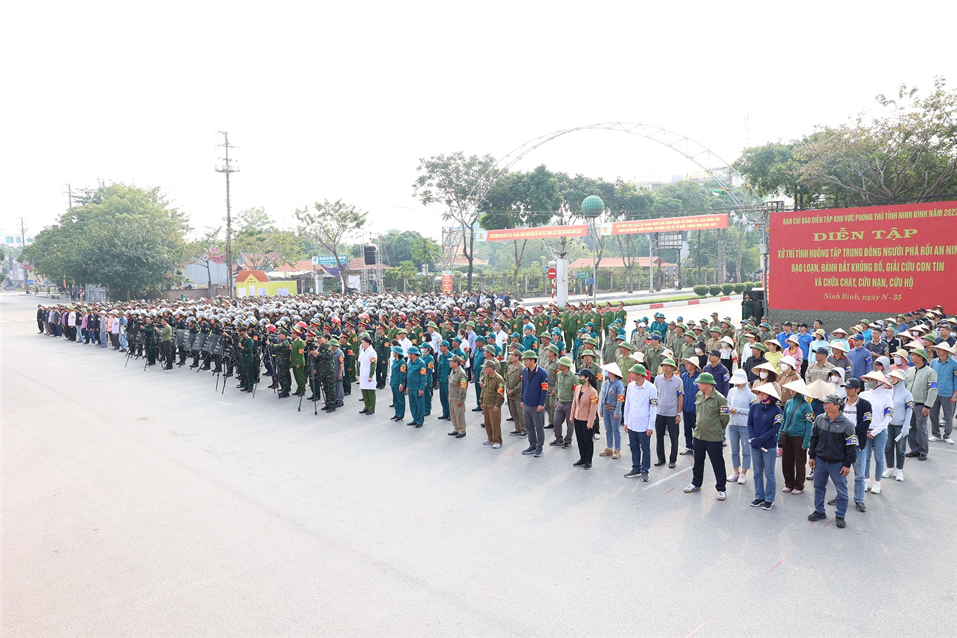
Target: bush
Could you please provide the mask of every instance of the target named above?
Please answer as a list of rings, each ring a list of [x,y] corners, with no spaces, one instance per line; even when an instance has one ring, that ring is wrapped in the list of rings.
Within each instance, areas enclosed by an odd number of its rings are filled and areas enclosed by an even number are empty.
[[[694,293],[699,296],[703,297],[707,295],[709,291],[709,287],[705,285],[697,285],[693,287]]]
[[[721,289],[723,294],[727,296],[731,294],[734,290],[734,284],[727,283],[721,285]]]
[[[756,285],[755,282],[749,281],[745,282],[744,283],[744,291],[749,291],[753,289]]]
[[[744,292],[745,288],[745,284],[743,283],[737,283],[733,285],[734,287],[734,292],[736,293],[740,293]]]
[[[712,296],[718,296],[721,294],[722,290],[721,286],[717,285],[714,285],[710,286],[709,291]]]

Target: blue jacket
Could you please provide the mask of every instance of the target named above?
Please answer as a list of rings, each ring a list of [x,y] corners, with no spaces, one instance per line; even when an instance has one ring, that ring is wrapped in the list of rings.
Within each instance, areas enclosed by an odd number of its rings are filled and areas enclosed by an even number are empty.
[[[696,372],[692,376],[686,371],[681,374],[681,378],[684,386],[684,393],[683,412],[695,413],[695,398],[698,391],[696,380],[700,373]]]
[[[776,443],[783,418],[781,409],[776,402],[768,404],[757,402],[750,408],[748,419],[748,435],[751,440],[751,447],[756,450],[762,448],[769,450],[776,448]]]
[[[952,356],[948,356],[947,362],[943,362],[939,359],[933,359],[930,363],[931,368],[937,373],[937,387],[939,399],[948,399],[953,396],[955,389],[955,383],[957,383],[957,360]]]
[[[871,352],[865,348],[861,347],[856,347],[845,355],[851,360],[852,367],[851,372],[852,377],[860,379],[861,376],[871,371],[872,361]]]
[[[543,367],[537,366],[534,372],[526,368],[522,370],[522,379],[523,381],[521,399],[522,403],[529,407],[536,407],[545,405],[548,394],[548,374]]]
[[[716,382],[715,387],[716,390],[726,397],[730,386],[730,374],[726,367],[720,363],[716,366],[713,366],[709,363],[702,368],[702,372],[708,372],[712,374]]]

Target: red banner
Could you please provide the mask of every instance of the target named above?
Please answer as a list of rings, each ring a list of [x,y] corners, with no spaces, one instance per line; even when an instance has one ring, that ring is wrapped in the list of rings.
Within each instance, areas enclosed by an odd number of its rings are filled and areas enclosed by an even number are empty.
[[[562,237],[583,237],[588,235],[588,225],[557,226],[493,230],[483,231],[484,236],[476,237],[481,241],[496,241],[557,238]]]
[[[453,290],[453,283],[452,274],[443,272],[442,277],[442,293],[451,293]]]
[[[772,286],[768,293],[772,308],[889,313],[953,302],[953,279],[957,271],[957,201],[770,214],[771,245],[769,259]]]
[[[650,233],[718,229],[728,228],[729,222],[729,214],[717,214],[631,221],[608,223],[602,224],[601,235],[643,234]]]

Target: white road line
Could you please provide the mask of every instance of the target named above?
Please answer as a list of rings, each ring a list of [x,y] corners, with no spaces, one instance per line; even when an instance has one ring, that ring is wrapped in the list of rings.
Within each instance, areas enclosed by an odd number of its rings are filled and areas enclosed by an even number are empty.
[[[669,480],[687,472],[692,470],[694,466],[688,466],[688,467],[673,474],[669,476],[659,480],[643,488],[643,491],[646,491],[655,487]]]

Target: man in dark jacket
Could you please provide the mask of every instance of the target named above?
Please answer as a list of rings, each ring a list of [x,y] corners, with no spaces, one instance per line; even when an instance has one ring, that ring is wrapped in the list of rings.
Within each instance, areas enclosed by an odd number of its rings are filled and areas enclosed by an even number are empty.
[[[856,460],[859,448],[859,444],[854,423],[841,412],[844,399],[835,394],[830,394],[824,400],[824,412],[815,419],[809,446],[809,464],[814,472],[815,510],[807,518],[812,522],[826,518],[825,501],[827,482],[830,477],[837,491],[836,506],[836,527],[841,528],[846,527],[845,516],[848,500],[847,483],[846,478]]]
[[[730,371],[721,363],[719,350],[711,350],[708,354],[709,360],[708,364],[703,367],[702,372],[711,373],[715,380],[715,389],[724,396],[727,397],[730,384]]]
[[[864,450],[866,446],[867,434],[872,422],[872,405],[866,400],[858,396],[864,387],[862,381],[857,378],[851,378],[846,382],[845,389],[847,395],[843,409],[843,413],[855,426],[855,431],[858,441],[858,451],[854,465],[854,500],[856,509],[861,512],[866,512],[866,507],[864,503],[865,485],[865,457]]]

